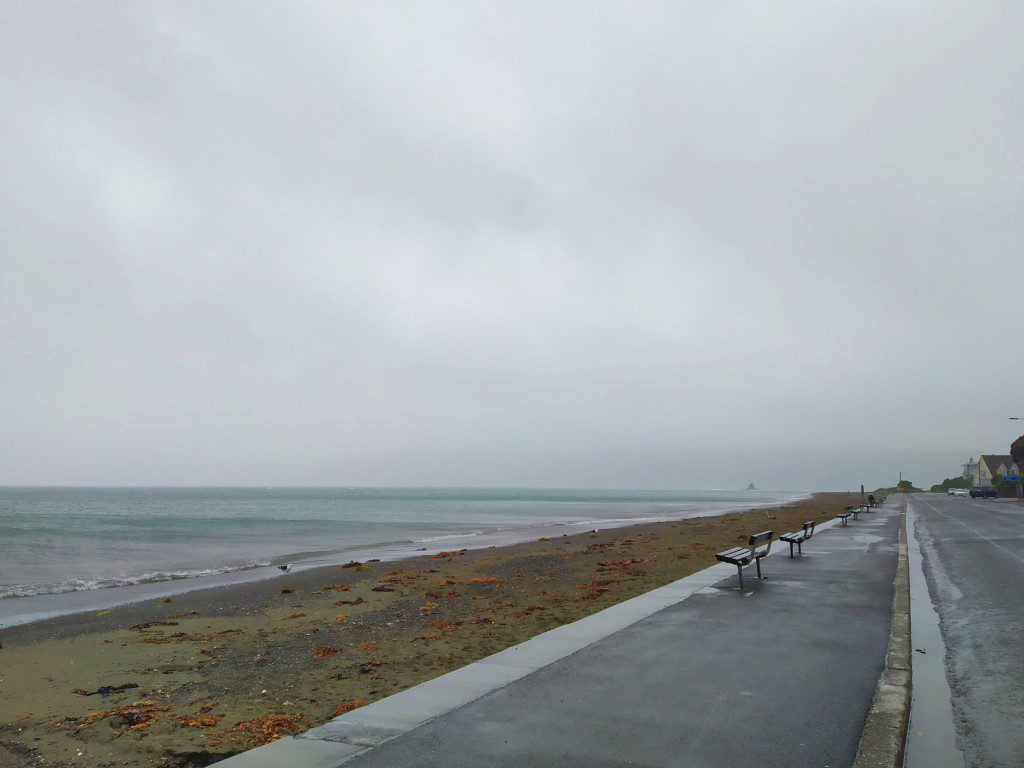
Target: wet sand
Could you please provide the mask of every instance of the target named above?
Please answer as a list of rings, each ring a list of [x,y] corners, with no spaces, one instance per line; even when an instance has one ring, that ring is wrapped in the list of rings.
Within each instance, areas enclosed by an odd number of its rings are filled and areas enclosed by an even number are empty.
[[[270,740],[318,725],[332,716],[396,692],[714,564],[715,553],[769,527],[778,534],[798,527],[803,520],[827,521],[855,498],[844,494],[816,494],[813,499],[780,508],[613,529],[496,548],[313,570],[265,581],[192,592],[169,599],[12,627],[0,634],[0,766],[202,766]]]

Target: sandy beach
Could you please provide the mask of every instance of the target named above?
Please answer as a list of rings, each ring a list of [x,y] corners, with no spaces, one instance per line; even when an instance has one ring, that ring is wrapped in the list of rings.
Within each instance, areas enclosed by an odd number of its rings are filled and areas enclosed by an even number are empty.
[[[386,563],[354,563],[288,575],[275,580],[193,592],[169,599],[13,627],[0,633],[0,766],[151,765],[179,768],[205,765],[282,736],[297,733],[351,710],[713,564],[716,552],[766,528],[781,533],[808,519],[829,520],[854,498],[844,494],[817,494],[810,500],[780,508],[628,527],[468,552],[456,551]]]

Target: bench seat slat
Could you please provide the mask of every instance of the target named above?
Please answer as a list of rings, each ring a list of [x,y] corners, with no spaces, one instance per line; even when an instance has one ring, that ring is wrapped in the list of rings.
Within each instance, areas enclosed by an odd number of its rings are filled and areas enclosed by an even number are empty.
[[[734,556],[747,555],[751,552],[749,547],[738,547],[728,550],[718,553],[725,556]]]

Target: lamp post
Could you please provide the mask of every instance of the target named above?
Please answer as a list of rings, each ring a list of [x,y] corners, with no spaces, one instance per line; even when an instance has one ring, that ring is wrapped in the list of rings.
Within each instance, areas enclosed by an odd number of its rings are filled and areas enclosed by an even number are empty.
[[[1024,502],[1024,481],[1018,480],[1017,485],[1016,483],[1018,500],[1020,502]],[[1024,420],[1024,417],[1009,417],[1009,420],[1021,421]],[[1020,467],[1018,467],[1018,471],[1022,471]]]

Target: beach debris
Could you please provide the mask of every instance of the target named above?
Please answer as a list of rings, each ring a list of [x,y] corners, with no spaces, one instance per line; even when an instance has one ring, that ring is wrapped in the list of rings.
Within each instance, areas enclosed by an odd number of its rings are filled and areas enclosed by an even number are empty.
[[[64,721],[74,727],[76,733],[102,720],[111,719],[111,726],[117,728],[127,728],[131,730],[140,730],[148,727],[161,718],[165,717],[171,707],[158,705],[154,702],[149,700],[141,700],[129,705],[109,710],[93,712],[80,717],[67,717]]]
[[[181,727],[185,727],[201,729],[211,728],[216,726],[223,715],[200,715],[183,715],[177,717],[178,722]]]
[[[126,690],[139,688],[139,685],[135,683],[127,683],[121,685],[113,686],[109,685],[103,686],[94,691],[87,691],[81,688],[74,688],[73,692],[80,695],[87,696],[99,695],[103,697]]]
[[[507,614],[507,618],[517,619],[522,618],[537,611],[545,610],[545,606],[531,605],[517,610],[511,611]]]
[[[278,569],[286,573],[291,571],[293,567],[294,566],[290,563],[287,564],[278,566]]]
[[[634,565],[644,563],[646,559],[633,557],[623,559],[598,561],[597,565],[604,570],[617,570],[627,575],[636,577],[644,575],[644,571],[633,567]]]
[[[267,715],[240,722],[233,726],[232,730],[241,734],[257,745],[267,744],[277,740],[287,735],[297,735],[308,729],[309,721],[306,716],[299,714],[272,713]]]
[[[335,606],[350,605],[358,605],[362,604],[366,602],[363,597],[358,597],[354,599],[344,599],[333,602]]]
[[[139,630],[148,629],[154,627],[178,626],[178,623],[174,621],[164,621],[156,620],[154,621],[146,622],[131,626],[130,629],[135,630]]]
[[[487,576],[483,577],[477,577],[471,578],[466,581],[467,584],[503,584],[505,580],[492,576]]]
[[[451,634],[454,630],[463,623],[460,621],[442,620],[436,620],[429,622],[429,626],[437,628],[446,634]]]
[[[427,592],[425,596],[432,599],[455,599],[461,597],[460,593],[452,591],[443,593],[433,592]]]
[[[329,656],[340,652],[342,649],[328,646],[324,646],[313,649],[312,653],[313,657],[318,660],[321,660]]]
[[[362,642],[357,646],[363,650],[370,650],[372,651],[377,650],[381,650],[380,646],[370,642]]]
[[[464,549],[457,551],[442,551],[429,555],[424,556],[433,559],[438,559],[449,558],[467,553],[468,550]]]
[[[229,629],[209,634],[205,634],[190,635],[184,632],[178,632],[171,635],[163,636],[148,636],[140,638],[137,642],[151,644],[158,644],[177,643],[190,641],[201,642],[209,642],[213,640],[231,636],[243,634],[244,630],[240,629]]]
[[[280,590],[279,594],[285,595],[288,594],[292,594],[295,590],[286,588]]]
[[[178,619],[199,614],[198,610],[191,610],[193,611],[181,612],[167,615],[166,618],[170,620]]]
[[[390,587],[383,584],[378,584],[371,588],[371,591],[376,592],[393,592],[396,590],[392,587]]]
[[[331,716],[335,717],[361,707],[365,706],[365,701],[362,699],[356,699],[341,703],[334,709]]]
[[[172,603],[173,601],[170,597],[166,597],[162,602],[166,604],[167,603]]]
[[[476,625],[485,623],[489,624],[493,624],[494,620],[491,616],[479,616],[472,619],[470,623]]]
[[[577,590],[591,590],[621,583],[619,580],[609,579],[602,580],[597,580],[586,583],[579,583],[573,586]]]
[[[348,591],[352,588],[347,585],[337,585],[327,584],[319,588],[323,591]]]
[[[342,622],[346,621],[347,617],[344,613],[339,613],[335,616],[334,621],[337,622]]]
[[[306,616],[306,612],[297,612],[285,617],[278,619],[278,621],[282,621],[300,618]]]
[[[340,566],[341,569],[358,568],[362,567],[363,564],[358,561],[353,560],[348,562],[341,565]]]

